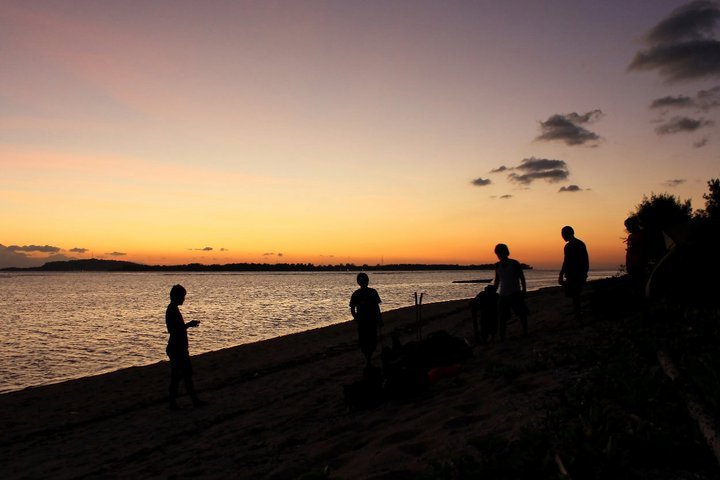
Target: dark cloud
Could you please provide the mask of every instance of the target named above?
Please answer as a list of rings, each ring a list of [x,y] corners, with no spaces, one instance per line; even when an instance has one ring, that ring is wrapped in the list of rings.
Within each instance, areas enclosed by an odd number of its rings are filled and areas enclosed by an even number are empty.
[[[126,256],[127,254],[128,253],[120,252],[115,251],[115,252],[106,253],[106,255],[111,256]]]
[[[89,251],[87,248],[80,248],[76,247],[69,250],[69,252],[83,254]]]
[[[577,113],[563,114],[554,114],[545,121],[540,123],[542,133],[535,139],[545,141],[562,141],[571,146],[578,145],[582,145],[599,141],[601,137],[595,133],[586,129],[581,125],[594,122],[603,116],[603,112],[597,109],[581,115]]]
[[[560,188],[558,192],[577,192],[582,191],[584,190],[577,185],[567,185],[569,186],[564,186]]]
[[[486,186],[491,184],[493,182],[489,179],[479,178],[475,178],[471,183],[476,186]]]
[[[264,253],[263,256],[275,256],[282,257],[283,255],[283,253],[276,253],[271,252],[267,253]]]
[[[546,159],[540,159],[534,157],[523,160],[519,166],[513,168],[512,170],[518,170],[522,173],[511,173],[507,176],[510,181],[524,185],[528,185],[537,180],[544,180],[550,182],[556,182],[565,180],[569,177],[569,172],[566,162],[562,160]]]
[[[203,251],[212,251],[214,250],[213,247],[205,247],[199,250]]]
[[[685,117],[675,116],[656,128],[655,131],[658,135],[666,135],[684,132],[693,132],[702,128],[714,125],[714,122],[706,119],[696,119]]]
[[[666,181],[663,186],[670,187],[676,187],[680,185],[685,183],[687,181],[684,179],[673,179]]]
[[[638,52],[628,67],[628,70],[656,70],[668,82],[716,76],[720,76],[720,42],[714,36],[716,24],[720,18],[720,3],[713,1],[697,0],[675,10],[648,32],[645,39],[649,49]]]
[[[24,246],[12,245],[5,248],[9,249],[8,250],[16,252],[26,252],[30,253],[34,252],[43,253],[58,253],[61,249],[57,247],[46,245],[42,246],[36,245],[26,245]]]
[[[220,251],[223,252],[229,251],[229,250],[223,247],[224,248],[220,248]]]
[[[506,194],[499,197],[501,199],[509,199],[513,197],[513,196],[509,194]]]
[[[651,109],[658,109],[666,111],[673,109],[693,108],[702,111],[708,111],[715,108],[720,107],[720,85],[707,90],[700,90],[694,97],[682,95],[676,96],[668,96],[657,99],[652,102],[650,106]]]
[[[509,168],[503,165],[497,168],[491,170],[490,173],[500,173],[505,171]]]
[[[667,17],[661,21],[646,34],[646,41],[651,44],[658,44],[707,39],[712,36],[715,24],[720,18],[720,7],[716,1],[697,0],[676,9]]]

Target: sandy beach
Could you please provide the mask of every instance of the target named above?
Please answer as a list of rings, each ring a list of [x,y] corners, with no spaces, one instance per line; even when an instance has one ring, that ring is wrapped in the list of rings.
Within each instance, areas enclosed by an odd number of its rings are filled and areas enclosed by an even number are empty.
[[[505,343],[474,347],[472,357],[462,362],[457,373],[432,383],[424,393],[408,399],[391,399],[372,409],[350,410],[343,399],[343,387],[361,377],[364,360],[356,345],[354,324],[346,323],[193,357],[196,386],[208,406],[192,408],[188,397],[180,397],[180,411],[169,411],[166,402],[169,367],[167,362],[0,395],[0,469],[3,478],[247,478],[278,479],[311,478],[390,479],[418,478],[449,459],[478,457],[477,441],[486,438],[516,439],[524,429],[541,424],[560,401],[562,391],[584,372],[581,366],[573,363],[509,375],[489,375],[490,366],[528,364],[551,353],[558,345],[592,345],[606,323],[620,320],[607,317],[607,309],[593,310],[593,297],[602,283],[593,282],[586,287],[587,321],[577,326],[561,289],[553,288],[529,293],[530,334],[522,338],[519,322],[511,322]],[[467,300],[423,305],[423,334],[443,329],[459,337],[473,337]],[[385,332],[398,331],[403,342],[415,339],[415,312],[413,306],[384,313]],[[391,339],[385,333],[383,341],[387,346]],[[381,364],[377,351],[374,363]]]

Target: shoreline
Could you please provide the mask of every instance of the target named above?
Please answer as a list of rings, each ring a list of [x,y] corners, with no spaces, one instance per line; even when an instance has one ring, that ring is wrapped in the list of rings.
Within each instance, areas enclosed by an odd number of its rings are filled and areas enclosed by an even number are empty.
[[[574,364],[516,370],[523,365],[536,365],[563,345],[584,345],[590,349],[603,333],[601,316],[578,326],[572,318],[571,307],[559,286],[528,292],[530,335],[522,338],[518,321],[510,322],[506,342],[473,348],[474,356],[460,363],[458,372],[431,384],[422,395],[404,399],[391,399],[370,410],[350,410],[343,400],[343,388],[361,377],[364,361],[356,345],[354,324],[348,322],[193,356],[194,379],[200,396],[210,404],[194,410],[186,396],[179,397],[180,411],[170,412],[165,403],[170,368],[163,362],[0,395],[0,471],[9,472],[4,478],[228,478],[292,479],[314,472],[322,478],[390,480],[416,478],[439,463],[462,456],[476,456],[478,444],[499,437],[513,443],[528,429],[543,424],[548,411],[559,406],[559,393],[583,374]],[[423,305],[423,335],[441,329],[460,337],[473,335],[467,299]],[[415,338],[415,312],[413,306],[384,312],[384,345],[390,345],[389,332],[397,331],[403,344]],[[592,316],[606,314],[605,305],[599,305],[593,297],[617,280],[590,281],[583,296]],[[512,375],[500,373],[514,367]],[[374,364],[381,364],[376,350]]]
[[[2,370],[8,374],[0,380],[0,394],[112,372],[118,369],[149,365],[165,360],[164,344],[167,340],[162,315],[165,300],[158,298],[157,307],[150,299],[159,295],[145,295],[145,292],[159,292],[166,284],[183,280],[164,280],[161,274],[122,274],[118,275],[151,275],[133,281],[133,285],[146,285],[135,294],[144,296],[140,311],[123,305],[116,312],[123,326],[133,325],[136,319],[143,319],[142,327],[147,336],[139,343],[135,343],[136,333],[122,327],[117,340],[108,345],[99,333],[114,321],[108,314],[93,315],[92,301],[98,301],[86,294],[75,299],[86,307],[73,311],[77,306],[67,302],[60,317],[51,325],[44,325],[44,319],[53,313],[45,306],[54,304],[32,297],[28,299],[33,306],[26,308],[26,313],[14,313],[19,306],[7,304],[7,313],[19,323],[6,323],[2,329],[9,339],[14,334],[15,341],[10,343],[9,354],[2,361]],[[216,307],[222,302],[214,301],[190,305],[190,312],[193,308],[208,309],[197,319],[210,321],[211,330],[202,328],[192,334],[191,345],[191,353],[198,354],[258,341],[288,332],[349,320],[346,296],[335,296],[329,304],[316,296],[311,296],[318,304],[306,302],[296,307],[312,309],[312,314],[297,319],[285,304],[278,301],[275,293],[270,307],[263,307],[262,317],[258,320],[245,313],[262,304],[257,298],[247,305]],[[377,283],[388,282],[390,287],[381,291],[386,309],[412,306],[412,291],[423,289],[426,301],[467,300],[483,289],[483,285],[456,283],[492,276],[481,274],[430,274],[431,287],[404,285],[413,282],[414,276],[397,276],[397,272],[389,272],[387,277],[377,277]],[[65,283],[75,282],[72,276],[84,273],[55,273],[43,280],[18,282],[25,296],[55,284],[52,275],[62,275]],[[529,291],[548,286],[550,276],[554,281],[558,272],[537,272],[528,278]],[[304,280],[264,278],[263,283],[298,283]],[[118,296],[104,287],[102,293],[107,302],[115,302]],[[87,288],[95,288],[96,280],[85,277],[80,281]],[[319,281],[335,285],[344,281],[331,276]],[[112,277],[97,277],[105,286],[113,283]],[[237,307],[237,321],[227,313]],[[233,280],[227,284],[245,285],[245,280]],[[196,282],[211,284],[215,280],[202,278]],[[70,329],[67,334],[59,332],[61,324]],[[70,363],[65,363],[64,356],[76,359]],[[599,275],[605,277],[609,272],[601,271]],[[14,283],[3,283],[6,288]],[[282,290],[274,289],[271,294]],[[188,318],[195,318],[191,312]]]

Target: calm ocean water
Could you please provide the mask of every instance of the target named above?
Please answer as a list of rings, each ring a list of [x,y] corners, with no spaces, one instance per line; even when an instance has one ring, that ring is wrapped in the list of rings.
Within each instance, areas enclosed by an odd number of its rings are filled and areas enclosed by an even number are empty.
[[[350,320],[348,305],[350,295],[357,287],[354,273],[20,273],[0,272],[0,393],[106,372],[120,368],[150,364],[167,358],[164,351],[167,340],[164,317],[170,287],[178,282],[187,288],[188,296],[182,310],[185,320],[200,320],[200,328],[189,330],[191,354],[206,352]],[[440,271],[436,272],[370,272],[371,286],[377,289],[383,301],[382,308],[387,310],[414,305],[413,292],[425,292],[424,303],[471,298],[485,286],[481,284],[461,284],[452,281],[492,278],[493,271]],[[555,285],[558,271],[526,270],[529,290]],[[601,278],[614,275],[616,271],[593,271],[590,278]]]

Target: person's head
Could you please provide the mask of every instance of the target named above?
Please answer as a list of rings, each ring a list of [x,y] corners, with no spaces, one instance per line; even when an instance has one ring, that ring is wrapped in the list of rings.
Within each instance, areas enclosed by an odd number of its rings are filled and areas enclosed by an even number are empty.
[[[509,257],[510,252],[508,247],[506,244],[500,243],[495,246],[494,252],[500,260],[501,259],[505,259]]]
[[[362,272],[357,275],[357,283],[362,287],[367,287],[369,283],[369,278],[367,274],[363,272]]]
[[[635,216],[631,216],[626,219],[624,223],[625,228],[628,232],[633,233],[637,232],[640,230],[640,226],[639,219]]]
[[[561,231],[562,238],[566,241],[567,241],[571,240],[574,236],[574,229],[570,226],[564,226]]]
[[[485,291],[492,294],[495,293],[496,293],[497,288],[496,287],[494,284],[489,284],[484,288],[484,292]]]
[[[178,305],[183,305],[185,297],[187,292],[185,288],[178,284],[172,287],[170,291],[170,298],[171,302]]]

